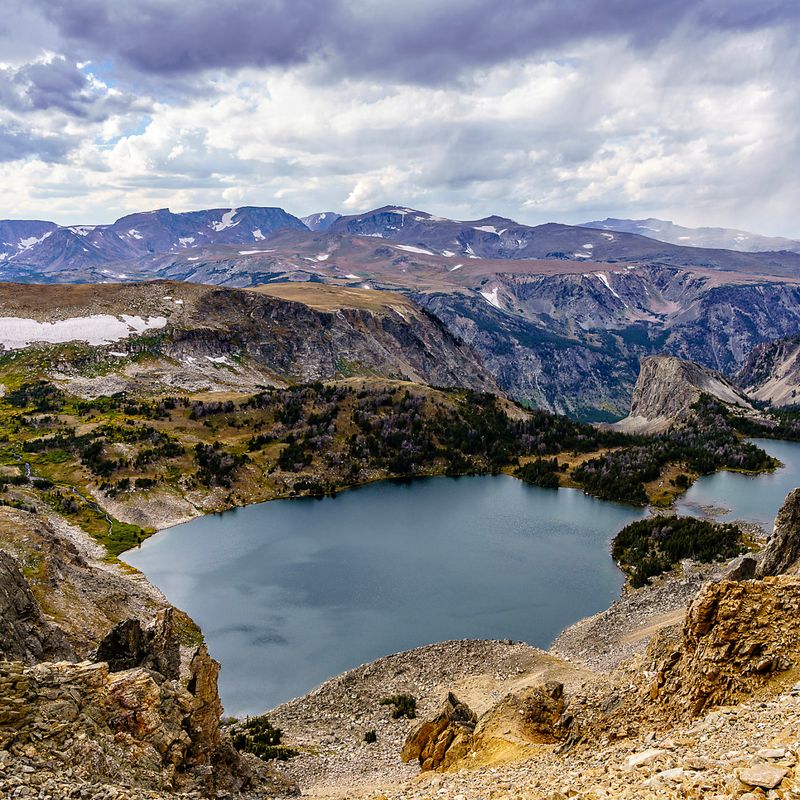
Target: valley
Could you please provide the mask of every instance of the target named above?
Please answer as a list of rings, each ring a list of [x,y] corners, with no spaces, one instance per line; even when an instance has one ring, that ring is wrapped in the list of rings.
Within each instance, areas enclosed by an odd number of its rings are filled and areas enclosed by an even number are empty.
[[[456,691],[480,724],[461,735],[476,767],[493,769],[531,757],[530,746],[573,742],[573,733],[543,720],[561,706],[551,681],[565,685],[582,732],[609,725],[625,740],[640,731],[617,718],[614,698],[665,630],[671,632],[707,579],[751,573],[773,513],[794,481],[797,444],[800,420],[794,407],[766,406],[761,398],[791,399],[800,285],[758,254],[689,266],[614,258],[547,250],[572,230],[516,231],[527,257],[504,250],[497,218],[453,228],[420,213],[407,232],[391,208],[356,224],[344,216],[316,233],[295,225],[264,234],[253,246],[221,240],[172,254],[138,255],[110,281],[59,269],[47,283],[6,283],[0,306],[0,541],[13,556],[0,578],[27,611],[0,636],[2,650],[26,662],[87,659],[90,666],[55,666],[45,678],[110,711],[78,749],[60,734],[51,741],[100,765],[93,775],[78,766],[69,780],[264,797],[302,790],[312,796],[407,796],[416,768],[397,763],[398,752],[415,752],[413,726],[388,720],[374,692],[414,693],[420,714],[433,714],[443,692]],[[14,722],[6,746],[18,748],[12,761],[56,781],[50,746],[24,750],[29,722]],[[222,704],[241,717],[283,702],[343,670],[350,670],[250,723],[220,721]],[[155,722],[152,729],[117,711],[131,692]],[[135,770],[107,732],[122,724],[126,743],[147,757]],[[208,224],[212,234],[239,237],[233,208]],[[47,696],[39,675],[22,671],[0,679]],[[430,231],[441,226],[464,247],[453,255]],[[535,731],[507,723],[519,707],[536,719]],[[179,749],[180,770],[164,767],[163,748]],[[34,727],[52,711],[38,700],[29,713]],[[589,757],[586,733],[574,733],[578,759]],[[462,763],[451,740],[443,768]],[[635,236],[616,254],[626,258],[642,245]],[[643,718],[660,725],[661,711],[648,709]],[[351,711],[343,725],[335,708],[343,702]],[[89,731],[80,714],[69,731]],[[670,522],[675,511],[701,518]],[[97,249],[114,234],[100,231]]]

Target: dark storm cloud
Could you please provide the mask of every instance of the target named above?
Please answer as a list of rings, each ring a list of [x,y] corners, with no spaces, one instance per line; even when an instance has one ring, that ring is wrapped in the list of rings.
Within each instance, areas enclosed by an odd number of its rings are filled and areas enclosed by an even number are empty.
[[[747,30],[798,21],[800,4],[793,0],[754,3],[750,0],[660,0],[656,3],[633,0],[411,0],[401,3],[378,0],[232,0],[226,4],[213,0],[149,0],[127,4],[98,0],[38,0],[43,14],[84,57],[109,57],[145,74],[186,75],[211,69],[297,65],[319,58],[334,75],[374,75],[421,83],[438,83],[454,79],[466,70],[555,50],[569,43],[620,36],[639,49],[654,45],[685,24],[692,37],[717,31]]]
[[[154,0],[125,4],[100,0],[48,0],[40,3],[44,15],[57,26],[66,40],[83,47],[87,56],[99,53],[122,61],[145,73],[182,74],[217,68],[273,65],[288,66],[307,60],[321,40],[323,30],[330,22],[336,4],[311,0],[263,0],[259,2],[228,2]]]
[[[93,85],[88,77],[74,64],[61,57],[57,57],[47,62],[36,62],[13,68],[0,69],[0,106],[15,112],[24,112],[56,110],[77,118],[95,121],[101,121],[110,115],[143,104],[121,94],[111,94]]]
[[[14,161],[34,156],[47,163],[53,163],[63,161],[76,142],[69,138],[54,136],[44,136],[35,134],[29,131],[8,126],[0,123],[0,163]]]

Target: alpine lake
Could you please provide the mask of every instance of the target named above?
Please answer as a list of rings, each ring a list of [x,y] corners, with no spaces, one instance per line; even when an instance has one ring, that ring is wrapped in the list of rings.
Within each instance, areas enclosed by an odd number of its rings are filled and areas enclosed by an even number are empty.
[[[122,557],[145,574],[173,604],[187,611],[203,630],[212,656],[221,661],[220,690],[227,714],[255,714],[309,691],[329,677],[384,655],[438,641],[465,638],[514,639],[545,648],[567,626],[610,605],[618,597],[625,578],[610,557],[610,541],[621,527],[648,514],[644,509],[598,500],[573,489],[549,490],[531,486],[506,475],[380,482],[325,498],[277,500],[204,517],[162,531]],[[678,513],[753,521],[770,530],[776,512],[800,475],[800,443],[753,440],[785,465],[773,473],[755,476],[724,472],[700,478],[676,505]]]

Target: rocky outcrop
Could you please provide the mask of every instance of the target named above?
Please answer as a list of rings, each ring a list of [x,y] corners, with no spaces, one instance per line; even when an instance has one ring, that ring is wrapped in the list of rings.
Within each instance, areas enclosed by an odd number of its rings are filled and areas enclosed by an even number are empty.
[[[758,577],[772,576],[786,573],[797,574],[800,570],[800,488],[794,490],[788,495],[776,517],[773,535],[764,549],[757,570]]]
[[[770,403],[775,406],[791,405],[800,402],[797,397],[800,392],[800,337],[794,336],[776,341],[758,344],[748,355],[736,377],[737,384],[743,387],[750,396],[759,401]]]
[[[549,682],[541,686],[536,686],[509,694],[480,717],[474,733],[474,749],[479,750],[496,739],[523,745],[547,743],[554,743],[564,738],[571,725],[571,719],[564,715],[565,709],[564,686],[558,682]]]
[[[401,751],[401,758],[405,763],[418,758],[422,770],[444,769],[465,756],[469,752],[477,721],[475,713],[452,693],[448,694],[440,710],[435,717],[421,722],[410,732]]]
[[[698,364],[670,356],[652,356],[642,359],[639,374],[633,394],[629,416],[614,426],[629,433],[656,433],[675,423],[684,421],[691,413],[691,406],[705,393],[726,404],[750,411],[755,411],[746,397],[723,376]]]
[[[480,754],[495,747],[499,743],[503,746],[529,746],[534,744],[555,743],[566,736],[572,724],[572,718],[566,714],[563,683],[552,681],[508,694],[479,717],[450,691],[435,717],[424,720],[411,730],[401,750],[401,757],[404,762],[418,760],[422,770],[445,770],[471,754]]]
[[[168,679],[178,679],[180,672],[180,648],[174,630],[174,609],[169,608],[159,611],[153,623],[145,628],[138,619],[128,619],[116,624],[100,643],[94,660],[107,662],[111,673],[141,667],[156,671]]]
[[[43,660],[69,659],[74,657],[72,650],[62,632],[55,626],[46,621],[28,583],[14,558],[0,549],[0,659],[20,661],[26,663],[33,663]]]
[[[157,791],[193,790],[204,796],[240,790],[257,778],[219,733],[219,700],[216,693],[217,666],[201,647],[193,660],[189,681],[167,680],[163,675],[141,667],[112,673],[107,663],[44,663],[28,667],[19,662],[0,662],[0,749],[26,758],[31,771],[69,773],[70,782],[88,781],[130,786]]]
[[[794,666],[800,658],[800,576],[779,576],[757,581],[724,581],[708,584],[690,605],[679,642],[660,662],[649,693],[670,716],[687,717],[697,716],[709,707],[734,703],[763,686],[776,675]]]

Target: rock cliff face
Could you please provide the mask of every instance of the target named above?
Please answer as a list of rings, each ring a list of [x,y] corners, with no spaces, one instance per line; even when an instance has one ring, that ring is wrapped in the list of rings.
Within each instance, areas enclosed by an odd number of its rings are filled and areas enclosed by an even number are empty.
[[[63,347],[54,360],[53,374],[79,395],[90,396],[142,389],[182,388],[195,391],[210,390],[256,391],[262,387],[363,375],[415,381],[429,385],[499,391],[496,383],[474,351],[446,329],[437,319],[403,296],[395,293],[307,284],[289,286],[271,285],[255,291],[161,282],[127,285],[31,287],[6,285],[0,304],[0,347],[20,348],[25,342],[12,342],[18,319],[32,329],[30,344],[49,335],[52,344],[74,337],[72,347]],[[122,325],[123,333],[97,334],[101,316],[107,325]],[[136,325],[159,325],[143,331],[124,331],[126,318]],[[70,333],[54,339],[52,322],[69,327]]]
[[[46,620],[25,579],[15,559],[0,549],[0,659],[32,663],[44,660],[60,660],[75,657],[62,631]]]
[[[653,433],[665,429],[674,423],[684,421],[691,412],[691,406],[705,393],[729,405],[751,411],[755,411],[745,396],[721,375],[694,363],[668,356],[651,356],[643,359],[634,392],[629,416],[616,424],[620,429],[634,433]]]
[[[757,568],[758,577],[774,576],[782,574],[797,574],[800,570],[800,488],[794,490],[788,495],[775,520],[774,532],[763,552]]]
[[[796,336],[778,341],[758,344],[747,357],[736,377],[737,384],[743,387],[751,397],[757,400],[770,403],[776,406],[791,405],[800,402],[800,339]]]
[[[735,703],[766,684],[776,675],[796,665],[800,656],[800,577],[780,576],[757,581],[723,581],[707,585],[698,595],[688,610],[678,646],[663,659],[649,693],[672,717],[695,717],[709,707]]]

